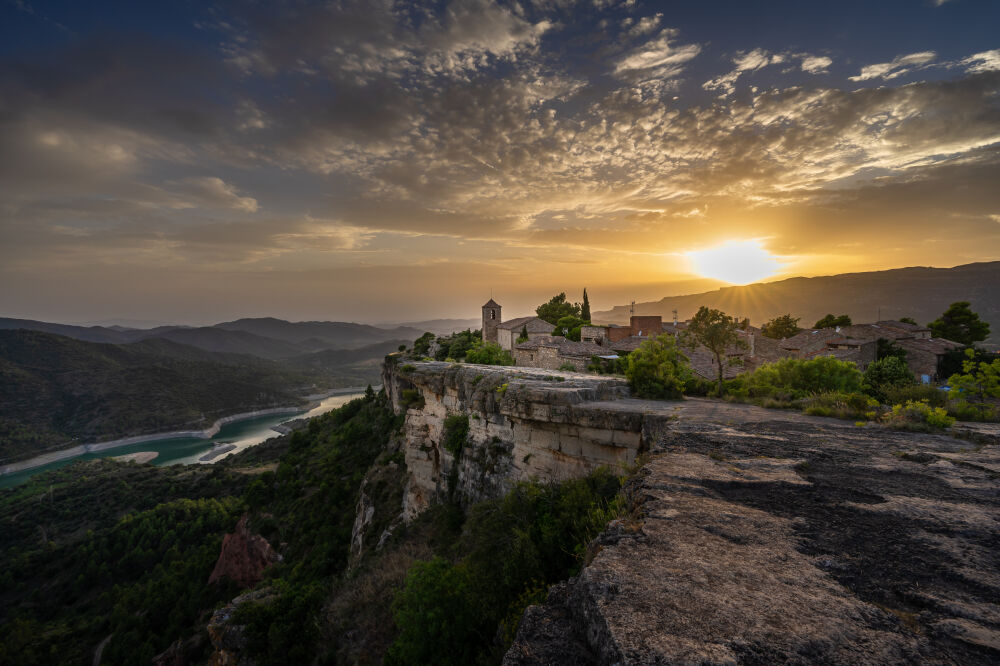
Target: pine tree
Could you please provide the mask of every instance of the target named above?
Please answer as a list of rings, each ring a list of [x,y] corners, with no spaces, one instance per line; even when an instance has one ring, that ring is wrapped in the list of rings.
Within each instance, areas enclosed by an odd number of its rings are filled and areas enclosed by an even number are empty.
[[[581,318],[586,322],[591,322],[591,312],[589,300],[586,288],[584,288],[583,293],[583,301],[581,311]]]

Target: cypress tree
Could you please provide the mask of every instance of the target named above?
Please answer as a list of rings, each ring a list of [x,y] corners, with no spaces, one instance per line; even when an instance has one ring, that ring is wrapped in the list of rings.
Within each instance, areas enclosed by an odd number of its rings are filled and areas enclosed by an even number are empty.
[[[586,322],[591,322],[591,313],[589,300],[586,288],[584,288],[583,293],[583,301],[581,311],[581,319]]]

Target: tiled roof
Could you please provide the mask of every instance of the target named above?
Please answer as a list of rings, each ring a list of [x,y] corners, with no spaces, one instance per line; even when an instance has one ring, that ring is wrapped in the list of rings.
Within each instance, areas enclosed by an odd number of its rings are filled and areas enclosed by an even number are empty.
[[[928,338],[924,339],[909,339],[899,340],[897,344],[904,349],[923,351],[941,355],[953,349],[960,348],[964,346],[960,343],[940,338]]]
[[[870,339],[861,339],[842,337],[833,338],[826,341],[827,346],[843,345],[854,346],[860,346],[874,342]]]
[[[925,326],[911,324],[907,322],[903,322],[895,320],[884,320],[876,322],[876,324],[881,327],[888,327],[910,332],[914,333],[923,332],[930,332],[929,328]]]
[[[509,320],[503,322],[498,325],[499,329],[520,331],[522,327],[526,327],[529,333],[544,333],[551,334],[555,326],[543,320],[536,316],[529,316]]]
[[[491,299],[481,307],[485,308],[489,307],[492,308],[497,308],[502,307],[497,303],[491,298]]]

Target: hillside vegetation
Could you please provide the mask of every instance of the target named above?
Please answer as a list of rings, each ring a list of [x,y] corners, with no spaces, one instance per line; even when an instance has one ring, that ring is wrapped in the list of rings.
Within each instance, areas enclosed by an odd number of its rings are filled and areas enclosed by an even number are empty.
[[[286,369],[274,363],[248,356],[214,354],[163,340],[152,340],[130,345],[96,344],[32,330],[0,331],[0,459],[27,458],[49,448],[171,430],[204,428],[221,416],[258,409],[299,404],[304,395],[332,382],[320,374]]]
[[[307,428],[248,449],[217,465],[160,468],[102,460],[83,462],[40,475],[17,489],[0,490],[0,557],[6,564],[0,575],[0,664],[91,664],[96,646],[108,638],[101,664],[145,663],[170,648],[177,663],[206,663],[214,647],[207,628],[214,611],[241,592],[233,582],[208,583],[225,534],[243,517],[282,554],[282,561],[264,571],[253,601],[237,608],[228,626],[214,626],[212,636],[230,635],[239,647],[239,656],[259,664],[380,663],[388,657],[395,663],[497,663],[513,636],[524,607],[541,599],[548,585],[579,570],[587,543],[608,519],[620,481],[606,472],[560,484],[521,484],[508,497],[463,508],[456,504],[438,505],[407,527],[398,522],[406,471],[400,445],[402,418],[394,415],[384,393],[367,395],[309,422]],[[353,533],[359,496],[372,508],[366,529]]]

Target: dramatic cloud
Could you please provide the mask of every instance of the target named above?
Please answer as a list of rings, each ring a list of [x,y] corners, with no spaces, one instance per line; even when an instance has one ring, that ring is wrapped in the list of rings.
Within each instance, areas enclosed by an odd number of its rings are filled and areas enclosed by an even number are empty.
[[[936,53],[931,50],[907,55],[898,56],[888,63],[882,63],[865,66],[858,75],[848,78],[853,81],[864,81],[879,78],[886,80],[890,80],[908,73],[914,69],[928,64],[936,59]]]
[[[1000,253],[1000,54],[996,42],[926,43],[927,50],[856,68],[909,50],[905,39],[851,51],[805,24],[788,44],[717,39],[702,25],[644,9],[641,3],[493,2],[398,3],[385,0],[317,4],[295,1],[270,4],[232,3],[180,15],[176,28],[148,25],[143,33],[59,33],[41,48],[13,47],[0,57],[0,297],[8,315],[40,316],[122,290],[113,315],[147,316],[151,292],[160,303],[206,302],[206,316],[258,302],[264,313],[298,312],[312,318],[465,316],[492,287],[508,289],[515,313],[552,291],[586,284],[607,300],[663,296],[666,280],[691,280],[683,255],[717,245],[758,240],[792,271],[807,273],[982,260]],[[429,294],[452,306],[424,311]]]
[[[704,89],[721,91],[721,97],[730,96],[735,90],[735,85],[737,81],[744,73],[758,70],[769,65],[775,65],[785,62],[788,57],[783,54],[773,54],[761,49],[755,49],[749,52],[739,53],[731,60],[736,67],[727,74],[708,81],[703,84]]]
[[[807,56],[802,58],[801,69],[806,72],[813,74],[817,74],[826,73],[827,69],[833,64],[833,60],[831,58],[824,56]]]
[[[959,64],[964,65],[968,72],[975,73],[1000,70],[1000,49],[996,49],[989,51],[975,54],[961,61]]]

